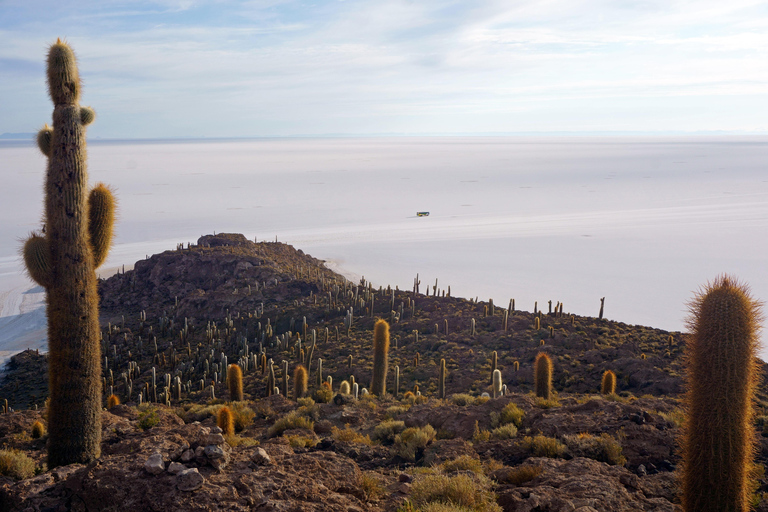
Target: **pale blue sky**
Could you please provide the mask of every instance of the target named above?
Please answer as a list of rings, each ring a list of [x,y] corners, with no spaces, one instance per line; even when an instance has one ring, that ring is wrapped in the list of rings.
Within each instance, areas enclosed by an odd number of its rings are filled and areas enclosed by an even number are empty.
[[[571,0],[407,1],[365,0],[300,2],[287,0],[223,1],[168,0],[131,2],[114,0],[56,1],[0,0],[0,132],[32,132],[50,119],[51,109],[44,82],[44,60],[48,44],[64,36],[77,52],[84,81],[83,103],[96,108],[98,120],[89,130],[90,136],[127,138],[265,136],[341,134],[449,134],[566,131],[695,132],[699,131],[768,132],[768,2],[743,0],[653,0],[587,1]]]

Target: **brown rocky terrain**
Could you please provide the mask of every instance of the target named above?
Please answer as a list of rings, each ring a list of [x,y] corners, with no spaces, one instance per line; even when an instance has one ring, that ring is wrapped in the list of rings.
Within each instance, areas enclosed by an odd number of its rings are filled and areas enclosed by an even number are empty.
[[[500,510],[511,511],[676,510],[678,500],[677,482],[683,334],[557,312],[556,298],[537,313],[452,297],[448,289],[419,286],[419,290],[375,289],[366,282],[352,283],[303,252],[276,242],[250,243],[241,235],[202,236],[196,246],[177,248],[136,263],[134,269],[101,282],[105,398],[111,390],[125,403],[103,411],[102,457],[92,464],[45,468],[45,437],[32,439],[32,423],[45,420],[45,357],[30,351],[15,356],[0,384],[0,395],[16,412],[0,415],[0,443],[8,453],[27,457],[35,475],[18,480],[0,476],[0,511],[9,510]],[[388,395],[382,399],[363,394],[372,372],[372,328],[377,317],[390,321]],[[555,399],[547,401],[533,397],[532,360],[543,350],[553,359]],[[245,401],[231,403],[222,369],[235,362],[243,366]],[[292,369],[303,360],[309,371],[309,398],[295,399]],[[221,436],[214,415],[226,404],[236,412],[236,434]],[[508,393],[498,399],[479,396],[490,393],[493,351]],[[763,441],[765,378],[760,387],[756,433],[761,441],[760,464],[768,457],[768,443]],[[600,396],[600,378],[608,368],[617,374],[617,395]],[[446,399],[437,397],[439,360],[446,360]],[[273,360],[278,395],[268,396],[266,360]],[[763,476],[756,474],[755,502],[768,509],[761,492],[768,490]],[[358,397],[338,394],[340,382],[358,382]],[[434,508],[455,493],[465,508]],[[318,384],[319,358],[322,362],[321,381],[331,377],[333,393],[323,392]],[[395,389],[394,368],[399,370],[399,389]],[[289,368],[285,387],[283,363]]]

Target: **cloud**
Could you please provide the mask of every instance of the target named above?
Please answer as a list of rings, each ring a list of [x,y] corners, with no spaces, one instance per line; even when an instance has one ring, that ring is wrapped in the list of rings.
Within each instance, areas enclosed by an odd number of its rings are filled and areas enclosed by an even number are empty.
[[[702,97],[701,109],[708,110],[717,97],[745,95],[763,97],[767,82],[768,17],[758,2],[673,1],[669,2],[547,1],[378,1],[305,3],[273,0],[234,2],[203,1],[101,2],[44,2],[41,8],[14,1],[0,5],[0,62],[7,62],[0,94],[16,91],[41,67],[46,45],[63,28],[79,56],[87,99],[104,113],[93,130],[106,136],[174,133],[178,135],[279,135],[295,133],[352,132],[361,129],[410,132],[417,117],[419,130],[465,132],[466,125],[479,126],[491,111],[522,113],[504,123],[495,120],[491,127],[505,131],[524,131],[546,117],[554,131],[573,129],[574,114],[549,111],[572,99],[566,110],[588,116],[607,98],[623,98],[630,116],[643,126],[653,126],[651,98]],[[0,121],[0,131],[16,131],[26,105],[11,106]],[[711,117],[700,128],[718,129],[719,123],[732,126],[735,120]],[[738,118],[755,127],[757,112],[738,113]],[[150,113],[164,121],[147,126],[138,117]],[[690,129],[692,122],[683,115],[673,129]],[[615,121],[603,121],[603,130],[619,126]]]

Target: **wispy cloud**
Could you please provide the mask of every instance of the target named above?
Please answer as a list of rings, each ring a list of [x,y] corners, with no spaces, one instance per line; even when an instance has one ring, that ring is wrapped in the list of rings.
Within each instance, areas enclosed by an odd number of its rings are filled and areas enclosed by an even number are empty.
[[[101,117],[91,132],[102,136],[279,135],[295,133],[432,132],[503,131],[603,129],[680,130],[768,130],[759,109],[749,109],[749,103],[765,104],[768,88],[768,10],[761,2],[696,0],[615,2],[550,0],[538,1],[327,1],[310,4],[289,0],[239,1],[106,1],[30,3],[12,0],[0,4],[0,95],[22,98],[0,104],[0,131],[25,131],[32,115],[49,112],[41,70],[46,46],[59,35],[67,36],[78,54],[85,83],[85,100],[96,107]]]

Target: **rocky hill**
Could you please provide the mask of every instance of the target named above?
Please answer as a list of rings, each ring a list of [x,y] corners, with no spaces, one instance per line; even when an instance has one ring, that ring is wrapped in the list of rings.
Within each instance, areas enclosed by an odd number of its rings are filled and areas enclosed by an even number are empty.
[[[282,243],[247,241],[242,235],[224,234],[202,237],[195,246],[181,247],[137,262],[133,270],[100,282],[105,397],[113,392],[124,404],[104,409],[103,456],[97,463],[45,470],[45,438],[31,437],[32,423],[45,420],[45,357],[32,352],[16,355],[0,387],[0,394],[17,413],[0,414],[0,442],[20,465],[39,475],[18,480],[0,477],[0,510],[553,510],[674,510],[679,501],[676,487],[683,339],[682,334],[561,312],[556,298],[535,311],[453,297],[436,284],[407,290],[352,282],[326,268],[321,261]],[[391,338],[386,398],[365,395],[373,368],[373,324],[379,317],[389,321]],[[533,396],[533,359],[542,351],[552,358],[555,396],[547,401]],[[224,370],[233,362],[242,366],[245,400],[231,403]],[[221,436],[214,417],[225,404],[235,412],[236,434]],[[309,370],[309,389],[305,398],[295,397],[293,371],[301,363]],[[601,377],[608,368],[617,374],[617,389],[614,395],[599,395]],[[493,367],[500,369],[506,393],[494,399],[491,384]],[[762,434],[766,381],[762,379],[756,431]],[[446,363],[445,398],[438,397],[441,359]],[[761,475],[755,490],[756,503],[767,488]],[[464,505],[464,509],[435,506],[441,500]],[[763,441],[759,458],[764,464],[768,449]],[[353,394],[338,393],[345,381]],[[275,381],[268,384],[271,365]]]

